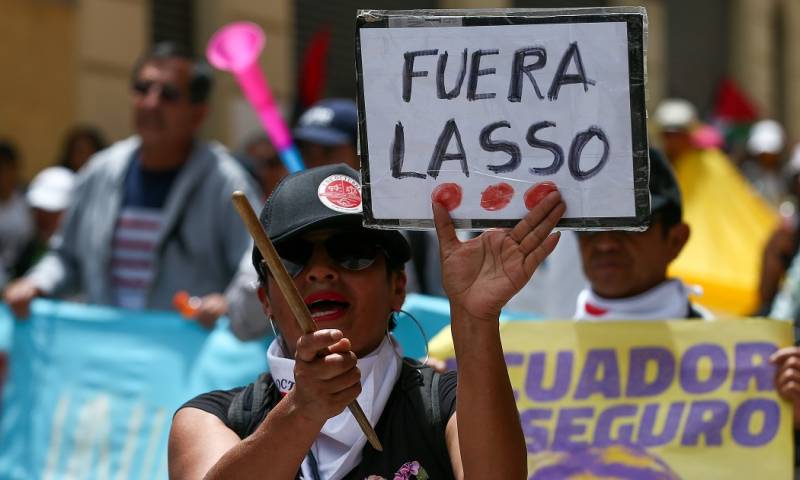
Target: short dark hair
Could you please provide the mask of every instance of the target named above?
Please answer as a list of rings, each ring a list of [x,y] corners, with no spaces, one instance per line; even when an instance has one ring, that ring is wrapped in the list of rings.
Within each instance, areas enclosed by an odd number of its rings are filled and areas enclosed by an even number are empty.
[[[78,125],[69,130],[64,138],[61,152],[59,158],[58,165],[70,168],[70,161],[73,149],[80,138],[86,138],[92,145],[95,152],[102,150],[106,147],[106,142],[101,132],[95,127],[88,125]]]
[[[651,226],[659,222],[662,226],[662,232],[665,237],[672,227],[673,227],[683,222],[681,208],[673,204],[669,204],[651,213]]]
[[[192,63],[189,86],[190,100],[193,103],[205,103],[209,98],[213,85],[213,79],[212,70],[206,62],[196,57],[185,47],[177,43],[169,41],[163,41],[155,44],[148,52],[138,59],[133,68],[131,81],[135,83],[143,66],[149,62],[170,59],[183,59]]]

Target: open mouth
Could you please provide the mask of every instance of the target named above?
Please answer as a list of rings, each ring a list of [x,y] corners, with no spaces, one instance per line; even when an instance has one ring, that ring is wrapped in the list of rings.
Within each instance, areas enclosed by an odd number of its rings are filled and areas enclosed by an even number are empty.
[[[336,320],[345,314],[349,308],[350,304],[342,295],[330,292],[321,292],[310,295],[305,298],[305,302],[310,312],[313,319],[317,322],[327,322]]]

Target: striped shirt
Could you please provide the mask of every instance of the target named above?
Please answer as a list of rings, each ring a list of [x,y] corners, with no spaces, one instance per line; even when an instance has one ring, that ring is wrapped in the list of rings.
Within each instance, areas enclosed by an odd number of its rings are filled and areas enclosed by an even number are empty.
[[[147,292],[154,276],[155,252],[158,233],[162,222],[162,211],[159,209],[127,206],[123,207],[113,236],[111,267],[111,276],[114,292],[115,304],[120,307],[132,309],[145,309]]]
[[[180,169],[165,171],[149,171],[142,168],[138,157],[133,161],[125,179],[125,194],[113,237],[110,272],[115,305],[120,307],[134,309],[143,309],[147,307],[148,293],[157,271],[157,242],[164,218],[163,208],[172,185]]]

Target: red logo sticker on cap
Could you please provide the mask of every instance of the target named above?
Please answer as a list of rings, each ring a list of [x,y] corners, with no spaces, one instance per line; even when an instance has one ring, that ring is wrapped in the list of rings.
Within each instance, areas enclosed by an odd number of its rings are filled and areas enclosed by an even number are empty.
[[[358,213],[362,212],[362,207],[361,186],[357,181],[346,175],[337,174],[329,176],[320,183],[318,190],[318,196],[321,202],[327,207],[335,211],[343,213]]]

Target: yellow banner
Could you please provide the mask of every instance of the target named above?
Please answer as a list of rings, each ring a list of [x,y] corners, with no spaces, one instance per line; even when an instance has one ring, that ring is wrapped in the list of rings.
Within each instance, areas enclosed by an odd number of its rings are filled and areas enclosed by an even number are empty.
[[[529,480],[582,479],[741,479],[752,478],[793,479],[792,412],[790,405],[780,400],[773,386],[774,369],[767,359],[778,348],[793,344],[790,323],[759,319],[717,321],[563,322],[509,322],[501,325],[504,350],[528,448]],[[431,354],[440,358],[453,357],[441,338]]]

